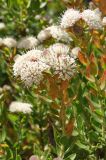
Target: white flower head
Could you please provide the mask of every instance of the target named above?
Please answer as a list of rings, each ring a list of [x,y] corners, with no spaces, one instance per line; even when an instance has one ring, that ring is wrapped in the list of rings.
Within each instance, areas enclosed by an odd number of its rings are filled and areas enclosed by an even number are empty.
[[[106,26],[106,17],[104,17],[102,21],[103,26]]]
[[[6,37],[8,38],[4,38],[3,41],[3,45],[8,46],[6,47],[11,48],[16,47],[17,43],[16,40],[10,37]]]
[[[82,19],[87,23],[90,29],[101,29],[102,27],[101,15],[99,12],[98,14],[96,10],[92,10],[88,9],[86,10],[84,10],[81,15]]]
[[[69,47],[66,45],[62,43],[58,43],[54,44],[51,46],[49,48],[50,53],[53,54],[57,55],[57,56],[62,54],[65,55],[69,52]]]
[[[67,41],[65,42],[74,41],[72,39],[65,30],[60,27],[62,26],[58,26],[54,25],[48,28],[50,31],[52,37],[58,40],[60,40],[64,42]]]
[[[2,22],[0,22],[0,30],[7,28],[6,27],[4,23]]]
[[[50,32],[48,28],[45,29],[40,31],[37,37],[40,42],[42,42],[49,39],[51,36]]]
[[[69,47],[66,45],[60,43],[56,43],[58,44],[55,44],[49,47],[45,55],[47,61],[53,70],[55,75],[56,74],[60,76],[58,77],[64,80],[69,79],[71,79],[69,78],[73,75],[74,69],[76,65],[75,66],[75,62],[74,58],[70,57],[69,54]]]
[[[73,58],[77,58],[78,57],[78,53],[82,50],[81,49],[80,47],[76,47],[71,50],[71,55]]]
[[[61,19],[61,27],[63,28],[67,28],[71,27],[78,21],[80,21],[78,20],[82,17],[81,16],[79,11],[72,8],[73,9],[69,9],[66,11],[65,12]]]
[[[17,101],[13,101],[13,103],[12,101],[9,107],[9,111],[12,112],[21,112],[25,114],[30,114],[32,111],[32,105],[28,103],[25,103]]]
[[[26,86],[32,86],[30,85],[34,84],[38,85],[43,78],[43,73],[48,67],[48,65],[46,63],[44,57],[43,59],[42,51],[33,49],[33,50],[28,51],[27,53],[21,56],[20,56],[17,58],[13,67],[14,75],[16,76],[20,76],[21,80],[25,83]]]
[[[18,43],[17,47],[23,49],[31,49],[35,48],[38,44],[38,40],[34,37],[33,36],[29,36],[29,37],[22,38]]]

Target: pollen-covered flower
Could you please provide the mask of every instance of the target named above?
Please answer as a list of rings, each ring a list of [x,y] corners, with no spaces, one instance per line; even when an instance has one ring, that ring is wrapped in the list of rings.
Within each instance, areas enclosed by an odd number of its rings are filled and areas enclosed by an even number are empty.
[[[11,48],[16,47],[17,43],[16,40],[11,37],[6,37],[8,38],[4,38],[3,41],[3,45],[9,47],[7,48]]]
[[[6,26],[5,25],[3,22],[0,22],[0,30],[5,29]]]
[[[102,21],[103,26],[106,26],[106,17],[104,17]]]
[[[73,74],[75,69],[75,65],[76,66],[74,58],[72,58],[69,54],[69,47],[66,45],[60,43],[56,43],[58,44],[55,44],[51,46],[44,52],[45,54],[46,59],[49,64],[53,70],[55,75],[56,74],[60,76],[58,77],[64,80],[69,79],[70,79],[70,78]]]
[[[72,8],[73,9],[69,9],[66,11],[65,12],[61,19],[61,27],[63,28],[67,28],[71,27],[78,21],[80,21],[78,20],[82,17],[81,16],[79,11]]]
[[[17,101],[13,101],[13,103],[12,101],[9,107],[9,111],[12,112],[21,112],[25,114],[30,114],[32,111],[32,105],[28,103],[25,103]]]
[[[13,67],[14,74],[15,76],[19,76],[23,82],[24,82],[26,86],[32,86],[30,85],[34,84],[38,85],[43,78],[43,73],[48,67],[48,65],[46,65],[45,60],[43,57],[42,52],[43,51],[33,49],[33,50],[28,51],[26,54],[22,55],[17,58]]]
[[[102,27],[101,14],[98,12],[97,14],[97,10],[93,10],[87,9],[88,10],[84,10],[81,15],[82,19],[87,23],[90,29],[101,29]]]
[[[38,41],[35,37],[31,36],[30,37],[26,37],[21,39],[18,43],[17,47],[23,49],[31,49],[35,48],[38,44]]]

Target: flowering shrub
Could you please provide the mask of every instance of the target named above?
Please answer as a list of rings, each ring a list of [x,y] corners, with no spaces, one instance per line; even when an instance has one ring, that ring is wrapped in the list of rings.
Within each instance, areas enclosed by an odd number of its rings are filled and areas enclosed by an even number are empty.
[[[16,1],[19,10],[14,11],[15,3],[10,0],[8,3],[1,1],[4,5],[3,15],[4,19],[9,24],[1,23],[0,29],[1,31],[0,46],[1,77],[0,84],[0,101],[1,105],[0,110],[0,130],[1,134],[0,147],[0,158],[4,160],[6,159],[11,160],[15,159],[18,160],[88,160],[106,159],[106,113],[106,58],[105,54],[106,46],[106,18],[97,5],[99,2],[94,3],[80,0],[79,2],[72,0],[63,0],[63,2],[41,1],[36,2],[33,0],[27,1]],[[11,12],[6,10],[8,6],[17,15],[16,24],[9,19],[14,19],[14,15],[12,18]],[[51,12],[49,10],[43,12],[49,4],[52,11],[52,22],[49,16]],[[57,20],[58,24],[56,24],[56,20],[53,16],[53,12],[57,16],[62,15]],[[39,6],[39,10],[36,9],[36,15],[34,15],[35,4]],[[59,15],[54,5],[60,7]],[[36,30],[34,33],[33,22],[36,26]],[[3,29],[7,32],[7,36],[4,36]],[[61,13],[63,8],[66,11],[61,15]],[[5,18],[6,14],[10,17]],[[32,14],[35,16],[33,20]],[[14,33],[14,29],[16,29],[16,33]]]

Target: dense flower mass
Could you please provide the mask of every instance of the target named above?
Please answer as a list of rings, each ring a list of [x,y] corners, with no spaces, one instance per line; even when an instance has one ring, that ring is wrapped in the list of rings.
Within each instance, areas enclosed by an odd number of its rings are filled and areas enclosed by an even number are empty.
[[[34,49],[29,51],[25,54],[17,57],[15,63],[13,67],[14,73],[15,76],[19,76],[26,86],[32,86],[30,85],[35,84],[37,85],[42,81],[44,76],[43,75],[44,71],[51,70],[52,68],[54,76],[56,73],[59,77],[60,78],[64,80],[69,79],[73,75],[76,66],[75,59],[77,55],[78,49],[77,50],[74,54],[74,56],[68,52],[70,52],[70,48],[66,45],[61,43],[56,43],[43,51],[37,50]]]
[[[26,49],[31,49],[35,48],[38,44],[38,41],[35,37],[31,36],[30,37],[26,37],[21,39],[18,43],[17,47],[19,48]]]
[[[43,71],[45,71],[48,67],[48,65],[46,65],[45,60],[43,57],[42,52],[43,51],[33,49],[33,50],[28,51],[27,53],[21,56],[20,56],[17,58],[13,67],[15,77],[16,76],[20,76],[21,80],[25,83],[26,86],[31,86],[33,83],[37,85],[37,84],[41,83],[40,82],[43,78]]]
[[[69,52],[69,47],[63,44],[59,43],[55,44],[49,47],[45,52],[46,59],[49,64],[54,71],[54,75],[55,74],[59,75],[59,78],[64,79],[62,80],[70,79],[70,78],[73,74],[75,70],[74,70],[76,66],[74,58],[73,58],[68,54]]]
[[[32,111],[32,105],[28,103],[25,103],[17,101],[13,101],[13,103],[12,101],[9,107],[9,111],[12,112],[21,112],[25,114],[30,114]]]
[[[79,11],[72,8],[73,9],[69,9],[66,11],[65,12],[61,19],[61,27],[64,28],[68,28],[73,26],[81,17],[80,12]]]
[[[102,25],[101,14],[96,12],[98,11],[97,10],[93,10],[87,9],[88,10],[84,10],[81,15],[82,19],[87,23],[90,29],[101,29],[102,27]]]
[[[61,19],[61,27],[64,28],[68,28],[74,26],[75,23],[81,19],[83,19],[88,25],[90,29],[100,29],[102,28],[102,24],[101,13],[99,9],[98,8],[94,10],[89,10],[91,9],[84,10],[81,14],[79,11],[72,8],[73,9],[70,9],[66,10],[64,14]]]

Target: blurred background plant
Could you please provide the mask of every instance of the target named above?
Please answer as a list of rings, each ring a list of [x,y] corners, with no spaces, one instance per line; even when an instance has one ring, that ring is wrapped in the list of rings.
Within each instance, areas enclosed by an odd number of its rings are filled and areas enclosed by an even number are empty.
[[[19,42],[22,37],[31,36],[37,37],[38,33],[43,29],[54,24],[59,25],[61,15],[67,8],[75,7],[82,10],[89,7],[88,1],[76,0],[33,0],[0,0],[0,39],[0,105],[0,160],[28,160],[30,157],[30,160],[54,160],[52,159],[59,160],[63,159],[66,160],[106,160],[106,83],[106,57],[105,53],[106,49],[105,29],[101,31],[94,30],[86,35],[87,29],[83,34],[81,28],[74,28],[71,35],[75,41],[70,43],[74,47],[77,45],[82,47],[83,51],[79,53],[78,58],[79,71],[75,76],[74,75],[67,86],[67,81],[61,84],[59,89],[55,83],[56,79],[50,79],[50,83],[52,82],[54,86],[52,86],[48,97],[44,83],[39,90],[35,86],[30,89],[25,87],[20,81],[15,79],[13,75],[13,66],[16,55],[26,51],[28,49],[17,49],[15,39]],[[25,102],[32,105],[32,112],[29,114],[17,112],[13,113],[9,111],[9,107],[13,101],[17,101],[21,103]],[[57,93],[63,93],[64,90],[63,99],[64,103],[69,104],[64,113],[60,111],[60,98]],[[94,7],[94,9],[100,6],[101,11],[106,15],[103,7],[104,1],[95,0],[93,4],[89,5]],[[44,44],[40,44],[38,47],[46,46],[47,47],[55,42],[57,40],[51,39],[51,41],[44,42]],[[11,37],[14,38],[9,45],[8,40],[3,40],[7,37]],[[62,124],[62,117],[66,116],[66,123]],[[64,125],[64,133],[61,126]],[[48,85],[50,85],[48,81]]]

